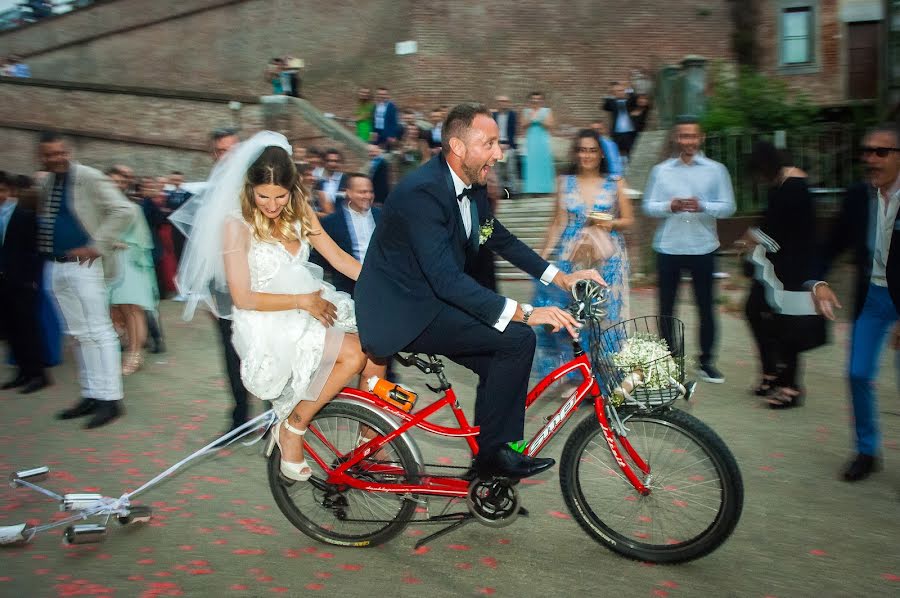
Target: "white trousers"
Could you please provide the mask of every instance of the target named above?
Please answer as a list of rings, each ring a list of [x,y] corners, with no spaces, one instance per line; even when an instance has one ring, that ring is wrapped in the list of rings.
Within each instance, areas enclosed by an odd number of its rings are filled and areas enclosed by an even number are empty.
[[[99,400],[119,400],[123,398],[123,386],[121,369],[120,345],[111,320],[109,310],[109,295],[105,281],[101,259],[97,259],[91,265],[74,262],[65,263],[49,262],[51,287],[64,321],[67,334],[76,338],[75,353],[79,363],[81,392],[82,398],[91,398]]]
[[[495,169],[498,174],[498,181],[501,187],[505,187],[512,193],[518,192],[519,187],[516,149],[510,148],[503,151],[505,158],[503,162],[499,162],[495,164]]]

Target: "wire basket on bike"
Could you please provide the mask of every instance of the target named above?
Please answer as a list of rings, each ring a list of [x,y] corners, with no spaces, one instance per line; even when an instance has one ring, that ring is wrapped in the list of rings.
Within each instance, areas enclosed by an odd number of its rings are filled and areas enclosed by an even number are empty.
[[[632,405],[644,410],[651,410],[667,405],[685,395],[684,378],[684,324],[676,318],[664,316],[644,316],[621,322],[602,330],[598,321],[590,321],[589,325],[591,361],[604,394],[612,405]]]

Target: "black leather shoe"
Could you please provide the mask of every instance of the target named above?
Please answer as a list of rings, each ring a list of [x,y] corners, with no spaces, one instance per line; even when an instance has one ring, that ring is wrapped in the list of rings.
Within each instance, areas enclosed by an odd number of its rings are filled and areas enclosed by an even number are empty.
[[[532,476],[546,470],[555,465],[555,460],[550,458],[536,458],[524,455],[505,445],[488,453],[481,452],[476,456],[474,466],[479,477],[483,479],[494,477],[506,477],[514,479],[519,479]]]
[[[111,422],[120,416],[124,411],[120,405],[120,400],[114,400],[112,401],[95,401],[96,405],[93,416],[84,427],[86,429],[94,429],[105,425]]]
[[[20,394],[28,394],[36,392],[50,385],[50,381],[46,375],[42,374],[41,375],[30,378],[20,391]]]
[[[879,471],[881,468],[880,460],[876,457],[869,455],[861,454],[857,454],[853,461],[850,462],[842,474],[845,481],[852,482],[860,481],[866,478],[872,473]]]
[[[97,401],[91,398],[82,398],[78,404],[71,408],[60,412],[56,415],[57,419],[65,420],[80,417],[94,413]]]
[[[7,382],[2,385],[0,389],[5,390],[16,388],[23,385],[28,381],[28,377],[21,373],[19,373],[14,378]]]

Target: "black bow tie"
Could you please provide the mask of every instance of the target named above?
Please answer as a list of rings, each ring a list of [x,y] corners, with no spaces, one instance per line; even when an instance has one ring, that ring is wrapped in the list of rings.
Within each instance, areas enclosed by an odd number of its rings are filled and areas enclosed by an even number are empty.
[[[462,201],[463,198],[467,197],[471,198],[473,196],[474,188],[472,187],[467,187],[462,190],[457,196],[457,201]]]

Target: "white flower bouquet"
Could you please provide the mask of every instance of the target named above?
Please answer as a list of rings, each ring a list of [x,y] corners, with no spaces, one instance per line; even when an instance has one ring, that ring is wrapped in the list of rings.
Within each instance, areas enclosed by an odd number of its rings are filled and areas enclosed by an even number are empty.
[[[637,333],[625,340],[619,350],[612,355],[613,365],[626,374],[613,392],[612,403],[617,406],[632,398],[647,400],[651,403],[662,403],[670,393],[666,391],[678,386],[681,372],[665,340],[653,334],[645,333]]]

